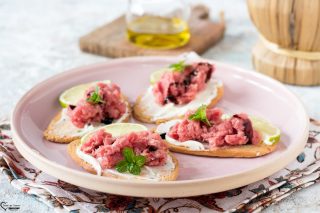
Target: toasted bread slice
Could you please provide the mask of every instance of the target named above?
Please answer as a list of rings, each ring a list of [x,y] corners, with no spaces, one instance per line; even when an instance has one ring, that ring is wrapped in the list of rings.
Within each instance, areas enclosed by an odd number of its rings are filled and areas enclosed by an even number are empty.
[[[96,170],[88,163],[81,159],[77,154],[77,149],[80,144],[80,140],[75,140],[69,144],[67,149],[68,153],[75,162],[80,166],[90,173],[95,174],[97,174]],[[174,170],[165,172],[162,176],[161,174],[159,181],[169,181],[176,180],[178,176],[178,162],[176,158],[170,153],[169,154],[170,158],[171,157],[174,164]],[[119,175],[105,171],[102,174],[102,176],[110,177],[120,179],[126,179],[127,176],[121,175],[121,173],[119,173]],[[133,178],[139,179],[139,176],[130,175],[130,178],[135,177]]]
[[[251,144],[235,145],[229,145],[218,147],[213,148],[209,148],[209,144],[198,141],[193,141],[193,140],[182,142],[177,141],[169,136],[168,133],[170,131],[171,127],[182,120],[172,120],[166,123],[161,124],[154,130],[161,135],[165,133],[165,140],[168,146],[171,151],[176,152],[193,155],[205,156],[218,157],[229,157],[248,158],[259,157],[270,153],[275,150],[280,139],[280,130],[273,126],[271,126],[272,124],[260,118],[255,117],[251,117],[251,121],[255,130],[261,134],[261,142],[255,145]],[[274,131],[272,135],[270,130],[272,127]],[[272,138],[272,140],[269,139]]]
[[[174,144],[167,142],[166,142],[168,146],[171,151],[176,152],[193,155],[203,156],[218,157],[222,157],[226,158],[230,157],[243,158],[250,158],[259,157],[268,154],[272,152],[276,149],[277,145],[276,144],[272,145],[267,145],[263,143],[262,143],[258,145],[250,145],[252,144],[246,145],[231,146],[217,147],[216,149],[196,150],[192,150],[186,147],[174,145]]]
[[[142,100],[143,95],[140,95],[137,99],[133,107],[133,114],[134,118],[140,121],[147,123],[155,123],[157,124],[165,122],[170,120],[175,119],[183,118],[184,116],[184,114],[179,116],[180,115],[165,118],[161,119],[154,119],[153,115],[151,114],[147,114],[145,107],[148,106],[148,103],[144,103]],[[211,101],[208,105],[209,108],[214,106],[215,105],[220,101],[222,97],[224,92],[223,87],[223,85],[215,87],[217,88],[217,93],[216,95]],[[188,110],[194,110],[199,107],[198,105],[196,108],[191,108]]]
[[[74,126],[71,121],[68,117],[62,120],[62,109],[53,119],[50,123],[47,128],[44,132],[44,138],[49,141],[59,143],[69,143],[77,139],[80,139],[87,131],[82,132],[84,133],[78,132],[82,130],[81,129]],[[128,113],[124,114],[121,118],[121,122],[127,122],[130,120],[131,114],[131,108],[129,102],[126,101],[127,109]],[[117,120],[113,121],[117,123]],[[102,124],[101,126],[105,125],[106,124]]]

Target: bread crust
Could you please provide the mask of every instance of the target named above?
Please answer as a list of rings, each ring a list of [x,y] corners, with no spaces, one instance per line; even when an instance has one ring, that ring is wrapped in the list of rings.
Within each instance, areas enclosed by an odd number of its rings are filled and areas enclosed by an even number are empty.
[[[97,173],[93,167],[89,164],[80,158],[78,156],[76,153],[77,148],[80,144],[80,140],[76,140],[68,144],[67,149],[68,153],[73,160],[80,166],[86,170],[88,172],[93,174],[97,174]],[[179,168],[177,159],[170,153],[169,154],[172,158],[175,168],[173,171],[166,175],[162,176],[160,181],[172,181],[177,179],[179,171]],[[116,175],[112,173],[107,172],[103,172],[102,176],[120,179],[126,179],[124,176]]]
[[[44,132],[44,138],[49,141],[59,143],[70,143],[70,142],[80,138],[79,136],[62,136],[54,134],[53,132],[55,129],[56,123],[60,120],[62,112],[62,109],[53,119],[50,123],[47,128]]]
[[[59,143],[66,144],[64,143],[69,143],[73,141],[81,138],[81,136],[72,136],[64,135],[62,136],[54,133],[55,130],[57,130],[56,128],[56,124],[60,119],[62,114],[62,110],[58,112],[58,113],[52,120],[49,124],[47,128],[44,132],[43,134],[45,139],[51,142]],[[123,122],[129,122],[132,112],[131,107],[129,102],[128,102],[126,97],[123,97],[126,103],[127,103],[127,107],[128,115],[124,118]],[[70,126],[68,125],[72,125],[71,121],[70,124],[69,122],[64,125],[64,128],[70,128]]]
[[[192,155],[203,156],[215,157],[232,158],[253,158],[262,156],[268,154],[272,152],[276,149],[277,145],[278,144],[271,145],[267,145],[263,143],[262,143],[258,145],[244,145],[230,146],[218,147],[214,149],[208,150],[210,149],[202,150],[191,150],[186,147],[178,146],[170,143],[166,141],[166,143],[171,151],[176,152]]]
[[[145,123],[153,123],[158,124],[175,119],[183,118],[184,116],[185,115],[180,116],[176,116],[164,119],[160,119],[153,121],[152,116],[144,114],[144,105],[145,105],[141,100],[143,96],[144,95],[140,95],[137,99],[133,107],[133,117],[138,120]],[[224,91],[223,86],[219,86],[218,88],[217,86],[217,96],[213,99],[211,101],[209,105],[208,104],[208,108],[210,108],[217,104],[221,99],[224,93]]]

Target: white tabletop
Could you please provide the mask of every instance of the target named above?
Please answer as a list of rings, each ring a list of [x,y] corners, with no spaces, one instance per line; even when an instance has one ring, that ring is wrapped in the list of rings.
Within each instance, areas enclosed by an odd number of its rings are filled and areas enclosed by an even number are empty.
[[[93,0],[89,1],[81,0],[30,0],[26,1],[12,0],[1,0],[0,5],[0,89],[1,93],[0,104],[0,116],[8,115],[20,97],[35,84],[55,74],[65,70],[87,64],[104,61],[110,59],[84,53],[79,50],[78,43],[79,37],[99,26],[114,19],[125,11],[127,0]],[[257,31],[249,20],[245,0],[230,0],[226,1],[216,0],[188,1],[193,3],[203,2],[212,9],[212,18],[217,19],[219,10],[224,10],[227,23],[227,30],[223,40],[205,53],[204,57],[229,63],[252,70],[251,59],[251,49],[257,38]],[[320,185],[315,185],[291,196],[279,203],[268,208],[265,212],[290,212],[294,211],[305,212],[320,212],[320,195]],[[14,190],[5,178],[1,175],[0,184],[0,202],[6,201],[21,206],[21,212],[49,212],[53,210],[30,196]],[[287,86],[291,91],[301,98],[310,116],[320,120],[320,87],[307,87]]]

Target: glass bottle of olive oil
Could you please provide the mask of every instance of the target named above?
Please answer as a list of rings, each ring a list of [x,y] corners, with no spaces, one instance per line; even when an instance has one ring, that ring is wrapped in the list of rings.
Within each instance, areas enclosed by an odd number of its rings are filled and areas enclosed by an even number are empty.
[[[187,44],[190,38],[190,34],[188,24],[187,22],[189,14],[189,6],[182,1],[176,0],[131,0],[129,6],[126,18],[127,24],[127,36],[129,41],[141,47],[157,49],[173,49]]]

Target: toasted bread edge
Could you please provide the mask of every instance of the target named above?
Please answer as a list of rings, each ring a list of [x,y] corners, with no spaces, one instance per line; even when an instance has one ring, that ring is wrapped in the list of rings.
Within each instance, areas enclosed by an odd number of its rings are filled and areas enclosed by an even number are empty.
[[[166,142],[170,150],[170,151],[182,153],[192,155],[202,156],[217,157],[222,157],[226,158],[230,157],[235,158],[253,158],[262,156],[268,154],[272,152],[276,149],[277,145],[278,144],[271,145],[267,145],[263,143],[262,143],[258,145],[248,145],[230,146],[218,147],[214,149],[210,150],[191,150],[185,147],[175,145],[168,142]]]

